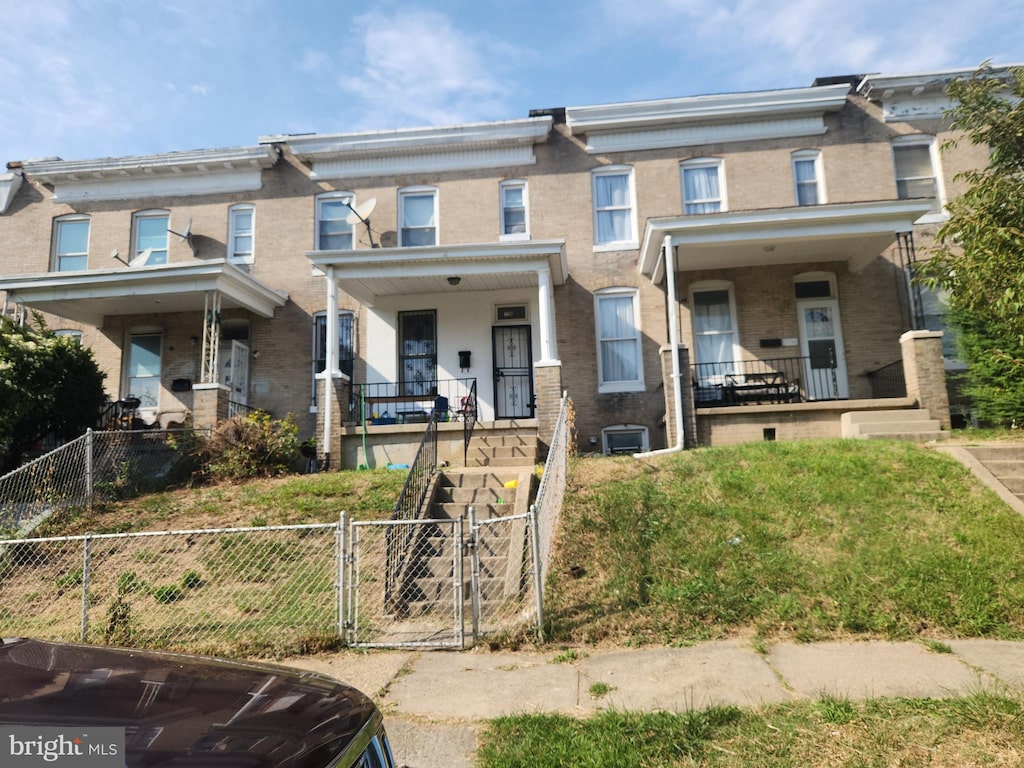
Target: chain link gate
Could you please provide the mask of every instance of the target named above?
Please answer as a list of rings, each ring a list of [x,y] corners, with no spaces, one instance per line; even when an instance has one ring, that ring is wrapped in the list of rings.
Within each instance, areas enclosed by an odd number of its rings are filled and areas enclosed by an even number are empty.
[[[406,647],[463,648],[465,643],[464,604],[468,591],[463,577],[464,547],[462,518],[452,520],[415,520],[353,521],[350,525],[350,552],[347,556],[348,579],[345,629],[352,647]]]

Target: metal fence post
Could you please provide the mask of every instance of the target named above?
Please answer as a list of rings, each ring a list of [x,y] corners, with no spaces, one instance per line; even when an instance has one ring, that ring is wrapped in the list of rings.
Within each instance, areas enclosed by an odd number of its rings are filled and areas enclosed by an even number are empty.
[[[534,586],[536,609],[538,638],[542,643],[544,639],[543,588],[540,554],[539,528],[536,504],[530,504],[528,515],[530,528],[532,567],[534,578]]]
[[[86,434],[85,467],[86,497],[87,509],[91,512],[93,508],[93,493],[94,489],[93,468],[93,450],[94,436],[92,428],[88,428]]]
[[[336,545],[338,596],[338,629],[339,637],[346,639],[346,623],[347,619],[346,608],[346,580],[347,534],[347,515],[343,510],[339,517],[339,527],[336,537]]]
[[[468,547],[470,556],[471,574],[471,606],[472,638],[474,646],[478,640],[481,608],[480,591],[481,587],[480,578],[480,564],[478,546],[478,531],[475,506],[468,506],[469,527],[469,536]]]
[[[87,634],[88,626],[89,588],[90,564],[90,547],[91,537],[86,537],[83,542],[82,594],[81,636],[81,642],[85,643]]]
[[[456,642],[460,648],[465,648],[464,594],[464,543],[463,536],[464,518],[460,515],[455,522],[455,539],[453,543],[454,557],[454,592],[456,627]]]

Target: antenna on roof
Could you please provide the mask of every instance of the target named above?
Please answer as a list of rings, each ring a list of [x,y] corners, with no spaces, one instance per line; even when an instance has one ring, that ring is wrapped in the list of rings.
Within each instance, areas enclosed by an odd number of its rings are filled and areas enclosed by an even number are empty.
[[[111,258],[118,261],[126,266],[130,266],[130,263],[120,256],[119,251],[115,248],[111,254]]]
[[[372,197],[355,207],[347,202],[342,201],[345,206],[352,212],[345,218],[346,223],[354,225],[358,222],[362,222],[366,227],[372,249],[378,247],[374,240],[369,218],[377,203],[377,199]]]
[[[173,230],[168,227],[167,231],[171,234],[176,235],[179,239],[179,241],[187,241],[189,247],[194,257],[197,255],[197,248],[193,241],[193,236],[191,231],[192,223],[192,218],[190,217],[187,221],[186,226],[183,232],[179,233]]]

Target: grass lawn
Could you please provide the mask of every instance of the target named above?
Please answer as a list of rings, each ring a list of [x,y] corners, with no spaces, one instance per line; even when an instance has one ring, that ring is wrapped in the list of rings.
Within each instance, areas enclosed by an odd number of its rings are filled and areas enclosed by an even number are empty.
[[[1024,638],[1023,520],[951,458],[933,450],[895,441],[834,441],[770,442],[699,450],[643,461],[626,458],[591,458],[574,460],[545,605],[549,638],[557,643],[684,644],[729,636],[749,636],[758,641],[786,638],[808,641],[865,635],[892,639],[960,637]]]
[[[1018,766],[1024,762],[1024,710],[1019,699],[981,691],[965,698],[945,700],[881,699],[858,702],[834,698],[744,710],[727,706],[678,714],[605,712],[583,720],[557,715],[528,715],[500,718],[489,723],[476,758],[479,768],[608,768],[633,767],[809,768],[839,766],[925,768],[968,768],[972,766]]]

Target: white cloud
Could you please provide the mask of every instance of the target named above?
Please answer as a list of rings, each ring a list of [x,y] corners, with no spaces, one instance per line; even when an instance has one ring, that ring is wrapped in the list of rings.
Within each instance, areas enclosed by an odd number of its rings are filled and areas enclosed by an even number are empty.
[[[355,19],[355,28],[361,39],[361,68],[358,74],[340,77],[340,86],[359,100],[361,107],[350,111],[362,114],[358,128],[379,128],[429,124],[434,125],[476,121],[506,116],[508,112],[508,88],[495,68],[509,59],[510,46],[497,41],[468,35],[439,13],[406,9],[393,15],[374,12]]]

